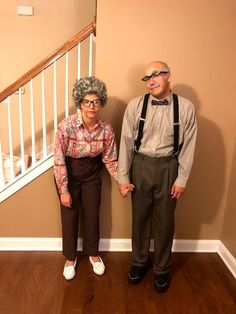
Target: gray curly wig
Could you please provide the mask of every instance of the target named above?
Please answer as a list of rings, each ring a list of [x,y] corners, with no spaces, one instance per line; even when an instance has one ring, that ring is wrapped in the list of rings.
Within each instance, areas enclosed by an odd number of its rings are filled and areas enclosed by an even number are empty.
[[[85,77],[75,81],[72,92],[72,98],[75,102],[76,106],[80,108],[81,103],[86,95],[91,94],[95,94],[100,98],[102,106],[106,106],[105,105],[107,101],[107,89],[105,83],[98,79],[92,76],[93,77]]]

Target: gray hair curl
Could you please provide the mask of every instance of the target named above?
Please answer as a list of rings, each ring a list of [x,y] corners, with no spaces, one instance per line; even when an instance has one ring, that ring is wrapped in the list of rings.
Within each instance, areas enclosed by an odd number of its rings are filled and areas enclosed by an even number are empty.
[[[98,79],[92,76],[93,77],[85,77],[75,81],[72,92],[72,98],[74,101],[77,107],[80,107],[80,105],[86,95],[91,94],[96,94],[99,98],[101,101],[102,106],[106,106],[105,105],[107,101],[107,89],[105,83]]]

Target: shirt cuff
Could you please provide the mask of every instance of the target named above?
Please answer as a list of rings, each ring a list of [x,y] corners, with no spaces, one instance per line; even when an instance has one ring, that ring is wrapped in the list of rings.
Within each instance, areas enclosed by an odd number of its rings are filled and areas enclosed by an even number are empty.
[[[130,182],[129,176],[123,176],[118,174],[117,179],[118,183],[121,184],[129,184]]]
[[[60,194],[64,193],[68,193],[69,192],[67,186],[63,187],[62,186],[60,190],[59,188],[59,192]]]
[[[112,176],[117,183],[118,181],[117,172],[116,174]]]
[[[187,181],[187,180],[179,178],[180,177],[177,177],[174,183],[174,185],[184,188],[186,187]]]

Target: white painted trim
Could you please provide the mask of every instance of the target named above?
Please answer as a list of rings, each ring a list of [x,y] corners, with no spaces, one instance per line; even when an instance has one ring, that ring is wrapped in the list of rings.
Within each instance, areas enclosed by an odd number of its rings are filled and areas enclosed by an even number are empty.
[[[62,239],[60,238],[19,238],[7,237],[3,237],[1,238],[0,239],[0,251],[60,251],[62,247]]]
[[[62,242],[61,238],[7,238],[2,237],[0,240],[0,251],[32,251],[60,251],[62,247]],[[173,252],[217,252],[219,240],[182,240],[176,239],[178,240],[174,240],[173,247]],[[100,243],[99,248],[100,251],[125,252],[131,252],[131,239],[118,239],[114,238],[112,239],[100,239]],[[80,251],[82,247],[82,241],[80,238],[78,241],[78,250]],[[151,240],[150,251],[153,251],[153,242]]]
[[[118,239],[114,238],[112,239],[100,239],[99,248],[100,251],[104,251],[121,252],[131,252],[131,239]]]
[[[236,279],[236,260],[230,253],[221,241],[217,240],[187,240],[175,239],[173,243],[173,252],[191,252],[198,253],[203,252],[218,253],[225,264],[231,272]],[[16,238],[2,237],[0,240],[0,251],[62,251],[62,238]],[[131,252],[131,239],[114,239],[100,239],[99,251],[122,252]],[[82,239],[78,239],[78,251],[82,251]],[[150,250],[153,251],[153,241],[151,241]]]
[[[8,184],[4,186],[4,187],[0,192],[0,203],[9,197],[23,187],[32,181],[46,171],[53,166],[53,154],[51,153],[52,154],[48,155],[47,159],[37,162],[34,166],[27,169],[24,173],[20,175],[15,178],[14,182]]]
[[[175,252],[209,252],[214,253],[212,252],[217,252],[218,248],[218,245],[219,241],[217,240],[189,240],[175,239],[173,242],[173,249],[171,249]]]
[[[219,242],[218,249],[218,253],[223,261],[235,278],[236,280],[236,260],[224,245],[220,240]]]

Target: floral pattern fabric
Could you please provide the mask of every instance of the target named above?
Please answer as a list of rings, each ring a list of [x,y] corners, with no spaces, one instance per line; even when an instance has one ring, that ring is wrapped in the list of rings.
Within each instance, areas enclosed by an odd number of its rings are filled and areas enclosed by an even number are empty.
[[[58,188],[60,193],[68,192],[68,179],[65,158],[68,156],[73,158],[94,157],[102,153],[102,160],[111,176],[113,176],[116,180],[117,174],[117,149],[114,132],[110,124],[106,123],[102,118],[99,118],[97,124],[90,130],[86,129],[83,124],[82,116],[80,111],[79,112],[66,118],[59,125],[55,136],[54,149],[54,172]]]

